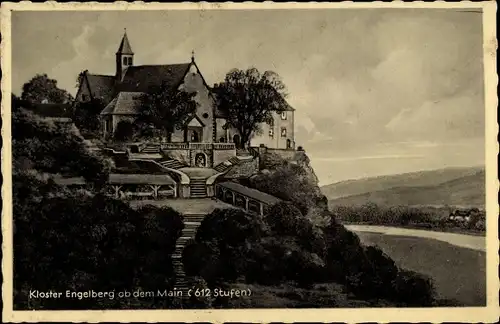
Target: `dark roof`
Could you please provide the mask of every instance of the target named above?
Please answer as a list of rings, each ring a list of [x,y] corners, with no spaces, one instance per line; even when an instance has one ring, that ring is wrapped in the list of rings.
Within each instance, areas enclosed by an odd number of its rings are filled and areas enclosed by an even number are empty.
[[[124,33],[124,35],[122,39],[118,50],[116,54],[125,54],[132,55],[134,54],[132,50],[126,33]]]
[[[138,109],[141,95],[144,93],[132,92],[120,92],[103,110],[100,115],[135,115],[139,114]]]
[[[98,75],[86,73],[86,74],[91,93],[93,98],[98,98],[102,99],[107,104],[113,97],[116,80],[114,76],[102,75]]]
[[[191,63],[183,63],[185,64],[158,65],[129,66],[126,70],[123,79],[119,87],[119,91],[134,92],[148,92],[151,87],[158,87],[164,85],[169,88],[174,88],[180,85],[185,75],[190,67]]]
[[[33,104],[28,106],[28,109],[32,111],[36,114],[43,117],[58,118],[71,118],[72,114],[71,105],[69,104]]]
[[[219,183],[217,185],[227,188],[231,190],[239,193],[248,197],[264,203],[269,205],[273,205],[281,201],[280,199],[268,194],[239,184],[231,181]]]

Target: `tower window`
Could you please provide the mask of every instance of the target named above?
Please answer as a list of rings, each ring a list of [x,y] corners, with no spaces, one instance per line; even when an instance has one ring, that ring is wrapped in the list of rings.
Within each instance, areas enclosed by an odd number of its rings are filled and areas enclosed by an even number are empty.
[[[286,137],[286,129],[287,128],[283,127],[281,129],[281,137]]]
[[[132,65],[132,57],[129,57],[128,60],[128,65]]]
[[[127,65],[127,57],[124,57],[123,60],[123,65]]]

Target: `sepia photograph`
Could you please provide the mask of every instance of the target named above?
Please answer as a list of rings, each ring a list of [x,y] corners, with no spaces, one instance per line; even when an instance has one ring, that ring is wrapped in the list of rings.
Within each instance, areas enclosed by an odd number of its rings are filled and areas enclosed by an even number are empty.
[[[163,311],[150,318],[205,321],[338,320],[391,321],[426,320],[459,321],[466,318],[490,323],[498,319],[498,224],[496,53],[495,2],[463,3],[450,4],[308,4],[168,4],[2,4],[2,190],[3,276],[3,314],[14,321],[89,320],[144,321],[144,311]]]

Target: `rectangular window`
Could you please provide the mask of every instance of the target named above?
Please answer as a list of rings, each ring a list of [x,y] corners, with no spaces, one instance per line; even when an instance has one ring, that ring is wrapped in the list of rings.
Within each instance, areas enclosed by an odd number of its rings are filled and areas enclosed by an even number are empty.
[[[269,130],[269,136],[272,137],[274,136],[274,130],[275,129],[271,128]]]
[[[283,127],[281,129],[281,137],[286,137],[286,129],[287,128]]]
[[[287,118],[287,112],[285,111],[281,113],[281,118],[282,120],[286,120]]]
[[[124,57],[123,60],[123,65],[127,65],[127,57]]]

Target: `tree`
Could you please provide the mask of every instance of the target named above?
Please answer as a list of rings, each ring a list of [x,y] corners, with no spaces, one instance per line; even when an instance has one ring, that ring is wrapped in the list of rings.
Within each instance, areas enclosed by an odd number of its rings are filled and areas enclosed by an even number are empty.
[[[189,93],[185,91],[176,89],[171,90],[165,82],[161,86],[151,87],[148,92],[141,96],[139,100],[139,116],[136,122],[140,132],[149,132],[151,125],[165,134],[169,142],[171,139],[171,134],[177,129],[181,129],[196,110],[197,104],[193,98],[197,94],[193,92]]]
[[[23,85],[23,91],[21,97],[22,100],[25,100],[31,103],[42,103],[46,101],[49,103],[59,104],[71,102],[74,98],[65,90],[61,89],[57,87],[57,82],[55,79],[51,79],[45,74],[38,74],[29,81]]]
[[[99,99],[94,99],[84,102],[80,102],[76,103],[73,113],[73,117],[72,119],[78,129],[85,133],[95,134],[99,130],[100,126],[99,116],[102,111],[105,107],[104,102]]]
[[[213,90],[216,96],[219,109],[227,116],[225,128],[232,127],[236,129],[240,134],[242,147],[248,144],[253,134],[261,131],[260,125],[264,122],[270,124],[273,122],[272,112],[281,112],[287,108],[285,89],[284,85],[277,74],[271,71],[267,71],[262,74],[255,68],[251,68],[245,71],[237,69],[231,70],[226,76],[224,82],[215,85]]]
[[[103,158],[88,150],[84,143],[82,138],[77,135],[58,125],[46,121],[27,110],[20,109],[12,113],[12,140],[14,168],[25,169],[34,169],[40,172],[57,173],[74,176],[80,176],[96,184],[102,184],[107,178],[108,171],[105,166]]]
[[[125,120],[121,120],[117,125],[114,135],[115,140],[121,141],[125,141],[129,140],[133,137],[134,133],[134,125],[132,122]]]

